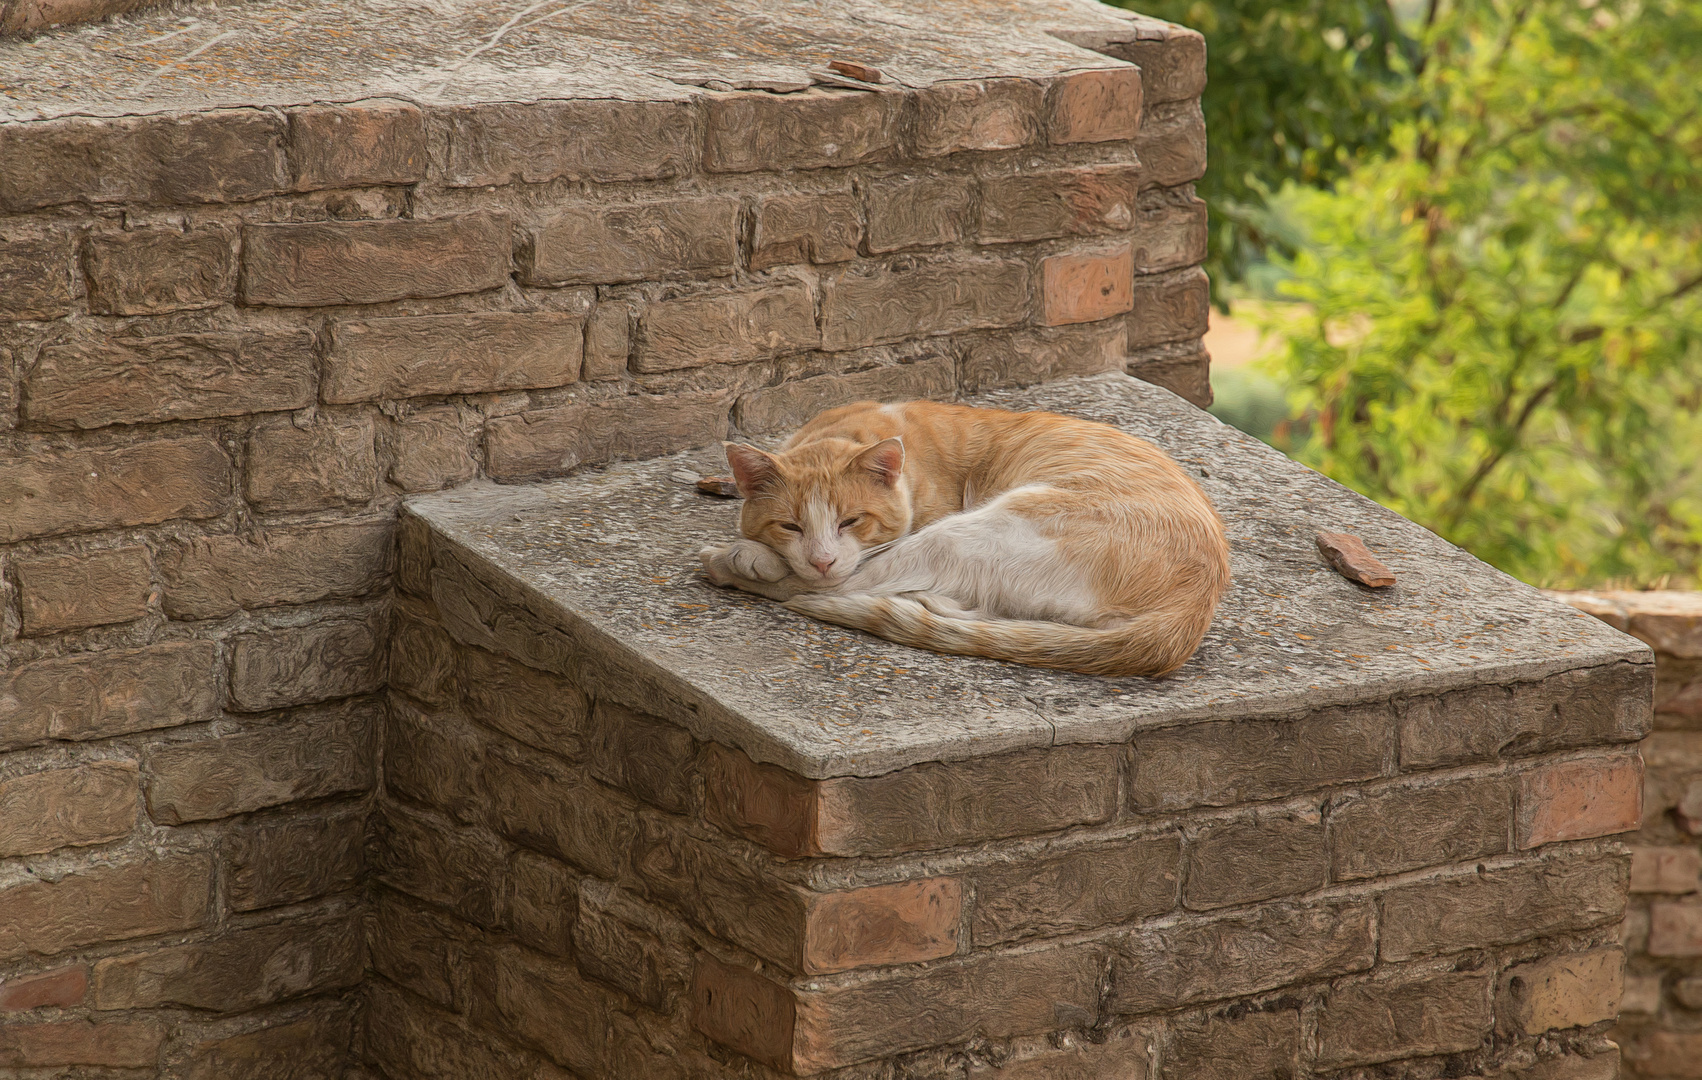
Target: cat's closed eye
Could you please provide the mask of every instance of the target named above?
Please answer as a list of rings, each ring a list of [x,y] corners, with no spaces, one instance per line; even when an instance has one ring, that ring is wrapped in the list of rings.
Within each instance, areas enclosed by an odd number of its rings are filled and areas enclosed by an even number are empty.
[[[861,515],[856,515],[845,519],[840,522],[838,528],[842,531],[855,525],[861,520]]]
[[[801,534],[803,531],[802,527],[795,523],[788,522],[781,523],[780,527],[789,532]]]

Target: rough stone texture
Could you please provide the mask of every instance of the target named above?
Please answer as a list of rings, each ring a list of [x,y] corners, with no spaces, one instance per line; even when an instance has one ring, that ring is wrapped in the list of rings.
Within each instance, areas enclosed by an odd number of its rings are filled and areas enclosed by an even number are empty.
[[[137,803],[137,769],[133,763],[114,761],[20,775],[0,782],[0,857],[40,854],[64,847],[104,843],[128,835],[134,827]]]
[[[544,312],[531,314],[505,313],[403,317],[336,323],[320,394],[327,403],[342,403],[559,386],[578,379],[583,345],[582,320],[569,314]]]
[[[227,848],[227,878],[232,908],[244,911],[302,902],[356,886],[362,879],[365,868],[365,815],[350,811],[336,816],[259,824],[235,831]]]
[[[251,225],[243,228],[242,297],[248,304],[294,306],[371,303],[413,297],[439,297],[498,288],[507,283],[510,267],[509,220],[503,215],[475,214],[432,220]]]
[[[374,100],[347,106],[314,106],[290,110],[290,153],[296,189],[307,190],[361,185],[414,183],[426,179],[427,143],[425,115],[417,106],[402,102]]]
[[[80,555],[23,560],[16,563],[22,632],[27,635],[51,633],[132,620],[145,614],[151,591],[150,570],[147,551],[141,547],[124,547]]]
[[[870,252],[881,253],[917,247],[935,246],[957,242],[967,230],[972,194],[969,178],[955,176],[917,178],[907,177],[887,178],[871,184],[867,194],[869,211],[867,242]]]
[[[1068,75],[1054,83],[1049,92],[1049,140],[1054,143],[1100,142],[1131,139],[1139,132],[1142,114],[1142,78],[1140,72],[1130,66]]]
[[[1299,1015],[1291,1009],[1209,1019],[1178,1025],[1163,1051],[1163,1064],[1158,1074],[1165,1080],[1278,1080],[1295,1074],[1300,1046]]]
[[[119,649],[12,665],[0,692],[0,747],[11,748],[52,739],[84,740],[213,720],[218,703],[215,663],[216,649],[214,643],[186,641],[157,644],[139,649]]]
[[[1485,974],[1441,973],[1413,978],[1394,977],[1350,983],[1334,991],[1320,1013],[1318,1037],[1320,1043],[1319,1064],[1326,1066],[1371,1064],[1400,1057],[1454,1053],[1476,1048],[1492,1027],[1492,980]]]
[[[531,258],[525,273],[534,284],[607,283],[650,280],[681,273],[728,275],[734,269],[739,202],[730,198],[701,198],[651,202],[630,206],[591,205],[561,209],[542,224],[531,239]]]
[[[84,249],[84,268],[88,278],[90,310],[96,313],[115,315],[147,315],[217,306],[234,298],[236,287],[235,236],[226,229],[215,227],[184,231],[167,228],[143,228],[125,232],[100,233],[90,237]]]
[[[1076,235],[1100,235],[1128,230],[1136,218],[1138,169],[1115,167],[1040,173],[1025,172],[986,180],[982,185],[978,238],[984,243],[1022,242]],[[1163,245],[1161,252],[1174,242],[1166,235],[1174,229],[1160,227],[1149,231],[1149,244]],[[1143,246],[1139,252],[1141,273],[1152,272],[1150,248]]]
[[[606,405],[575,405],[492,421],[487,430],[486,467],[491,477],[504,480],[564,473],[582,465],[650,456],[681,444],[702,445],[720,440],[726,433],[728,403],[723,395],[714,393],[665,397],[638,397],[619,399]]]
[[[827,350],[845,349],[889,342],[921,333],[932,334],[1022,323],[1029,306],[1030,274],[1025,264],[1009,260],[978,259],[959,263],[927,262],[901,269],[842,274],[825,279],[822,303],[824,325],[822,344]]]
[[[15,452],[0,455],[0,542],[11,543],[24,539],[67,532],[150,524],[176,518],[199,519],[215,516],[224,508],[231,485],[229,460],[213,440],[196,437],[147,441],[116,449]]]
[[[54,881],[30,880],[0,888],[0,899],[9,914],[0,928],[0,956],[10,961],[29,954],[50,955],[80,946],[191,929],[204,923],[211,887],[211,867],[206,857],[179,855],[150,860],[99,866]]]
[[[72,239],[67,233],[41,237],[12,237],[0,247],[0,315],[14,319],[50,319],[69,314],[73,304],[72,267]]]
[[[242,609],[359,597],[377,590],[390,574],[394,543],[393,528],[387,523],[277,527],[246,535],[207,536],[165,549],[160,560],[164,610],[177,619],[221,618]]]
[[[239,1012],[312,991],[347,988],[359,982],[364,964],[361,929],[357,920],[345,919],[313,926],[272,926],[239,931],[207,943],[155,949],[149,952],[100,960],[94,967],[93,997],[98,1008],[109,1010],[175,1005],[225,1012]]]
[[[1020,79],[999,79],[984,81],[944,81],[918,95],[917,152],[924,157],[937,157],[965,150],[986,151],[1017,149],[1037,141],[1044,123],[1042,112],[1043,90],[1032,81]]]
[[[258,711],[364,693],[383,685],[384,661],[380,629],[372,620],[330,620],[306,627],[243,635],[234,638],[230,650],[229,688],[232,707],[242,711]]]
[[[857,202],[851,195],[817,194],[777,194],[761,199],[756,208],[750,266],[753,271],[786,264],[843,262],[855,258],[862,231]]]
[[[377,464],[374,446],[375,427],[371,416],[360,414],[346,418],[323,418],[304,428],[285,418],[257,424],[248,441],[248,463],[243,482],[244,496],[258,509],[270,511],[309,510],[364,503],[374,496],[377,482]]]
[[[893,94],[876,94],[823,90],[794,101],[784,101],[767,94],[741,94],[709,99],[704,164],[708,170],[718,172],[748,172],[763,168],[806,169],[850,165],[885,157],[896,148],[902,98]]]
[[[818,338],[811,289],[801,282],[743,291],[663,301],[650,306],[641,318],[639,343],[631,365],[636,373],[653,373],[712,364],[742,363],[778,353],[795,351],[816,345]]]
[[[1168,912],[1177,904],[1181,842],[1178,837],[1161,837],[1000,867],[989,867],[973,875],[975,898],[971,928],[977,946],[1032,936],[1048,936],[1128,922]]]
[[[1338,879],[1365,878],[1508,852],[1513,795],[1511,787],[1503,777],[1489,777],[1424,787],[1386,787],[1364,797],[1337,803],[1330,809],[1329,822],[1334,876]]]
[[[809,419],[827,409],[862,400],[897,401],[925,398],[939,400],[952,398],[956,389],[955,369],[948,358],[924,359],[911,364],[888,366],[845,375],[822,375],[748,393],[739,398],[732,413],[733,422],[740,431],[755,434],[791,432]]]
[[[1283,814],[1263,814],[1208,825],[1190,838],[1184,904],[1193,910],[1232,906],[1311,891],[1324,885],[1330,870],[1323,820],[1315,811]]]

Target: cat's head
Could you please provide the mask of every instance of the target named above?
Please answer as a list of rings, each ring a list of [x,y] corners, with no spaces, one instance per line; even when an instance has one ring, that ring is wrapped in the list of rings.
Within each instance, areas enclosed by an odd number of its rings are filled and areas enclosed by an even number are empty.
[[[904,449],[901,439],[889,438],[869,446],[842,439],[824,439],[772,454],[744,444],[726,443],[727,456],[744,502],[741,520],[742,534],[772,548],[786,558],[794,573],[814,587],[836,586],[852,573],[866,550],[898,538],[909,530],[913,516],[908,483],[903,483]]]

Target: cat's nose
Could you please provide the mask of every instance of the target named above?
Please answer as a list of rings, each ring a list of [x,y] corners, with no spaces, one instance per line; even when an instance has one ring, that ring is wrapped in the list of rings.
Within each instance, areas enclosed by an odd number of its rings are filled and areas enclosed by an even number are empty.
[[[832,555],[823,555],[811,559],[811,564],[815,567],[825,576],[836,560],[836,557]]]

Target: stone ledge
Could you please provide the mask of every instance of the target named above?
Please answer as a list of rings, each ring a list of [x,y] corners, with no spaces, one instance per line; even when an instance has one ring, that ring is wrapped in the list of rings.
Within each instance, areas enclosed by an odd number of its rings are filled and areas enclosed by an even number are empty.
[[[1647,730],[1651,656],[1645,647],[1501,574],[1429,533],[1285,458],[1155,387],[1118,375],[1101,375],[969,399],[1001,407],[1050,409],[1112,422],[1165,448],[1199,477],[1229,525],[1235,583],[1200,651],[1178,674],[1163,680],[1093,678],[915,651],[794,615],[762,599],[717,590],[703,582],[693,553],[704,543],[734,534],[737,504],[700,495],[671,474],[725,472],[718,449],[588,471],[565,480],[521,488],[482,484],[410,500],[407,511],[430,530],[434,596],[450,632],[463,641],[568,675],[601,699],[625,702],[808,779],[879,775],[912,766],[1073,744],[1135,744],[1133,753],[1162,774],[1163,798],[1191,805],[1222,805],[1423,767],[1635,739]],[[1312,535],[1320,528],[1357,533],[1390,564],[1401,583],[1375,593],[1339,578],[1316,555]],[[1211,750],[1206,771],[1187,766],[1194,741]],[[1187,727],[1213,720],[1242,722],[1229,729]]]

